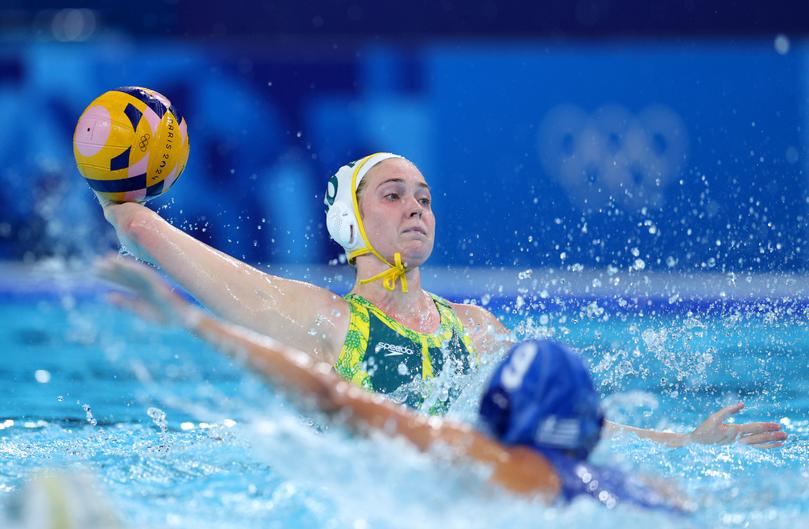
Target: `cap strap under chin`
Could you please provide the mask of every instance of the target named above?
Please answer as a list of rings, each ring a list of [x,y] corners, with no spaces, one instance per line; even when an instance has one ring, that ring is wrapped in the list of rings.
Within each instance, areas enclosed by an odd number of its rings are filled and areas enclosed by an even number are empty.
[[[391,268],[381,273],[360,281],[360,284],[366,284],[381,279],[383,282],[383,287],[390,291],[395,290],[397,281],[401,281],[401,286],[402,292],[407,292],[406,269],[401,260],[401,256],[399,252],[394,253],[394,264],[392,264],[379,253],[373,246],[367,236],[361,216],[359,208],[358,198],[356,192],[358,175],[363,166],[374,156],[380,153],[376,153],[365,157],[358,162],[353,172],[351,186],[353,207],[359,233],[365,243],[365,247],[356,250],[348,254],[348,259],[350,263],[354,262],[355,258],[360,255],[371,253]]]
[[[391,267],[390,268],[369,278],[360,280],[360,284],[366,284],[378,280],[382,280],[383,287],[387,290],[391,291],[395,290],[397,281],[401,281],[401,289],[404,293],[408,292],[406,277],[406,270],[402,262],[400,252],[394,253],[394,265],[390,265],[386,260],[382,260]]]

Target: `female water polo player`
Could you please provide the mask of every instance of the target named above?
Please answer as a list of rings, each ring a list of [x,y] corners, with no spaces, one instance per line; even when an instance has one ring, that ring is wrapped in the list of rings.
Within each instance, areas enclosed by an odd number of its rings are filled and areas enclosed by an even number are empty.
[[[299,402],[313,406],[361,432],[376,430],[405,438],[424,452],[437,445],[449,446],[454,457],[482,463],[491,468],[490,480],[511,492],[567,501],[581,495],[589,495],[609,507],[624,503],[676,512],[687,511],[687,503],[678,495],[662,491],[639,478],[610,468],[588,464],[587,458],[599,439],[604,420],[598,396],[587,371],[578,356],[556,343],[531,340],[514,346],[495,370],[482,397],[480,405],[480,429],[474,429],[464,424],[422,415],[366,391],[361,391],[336,375],[329,364],[313,361],[309,355],[267,337],[212,317],[173,293],[153,270],[133,260],[116,256],[102,261],[98,268],[101,276],[135,292],[135,299],[116,295],[116,302],[162,323],[185,328],[229,355],[244,361],[278,387],[298,397]]]
[[[451,303],[421,289],[420,266],[428,259],[433,248],[435,226],[430,189],[416,165],[398,155],[379,152],[340,168],[329,180],[326,194],[327,226],[331,237],[342,245],[356,270],[356,281],[350,293],[343,298],[319,286],[269,275],[210,247],[170,225],[156,213],[137,203],[114,204],[102,201],[106,217],[115,228],[121,243],[139,258],[158,266],[204,305],[227,320],[276,339],[331,365],[340,376],[363,388],[392,395],[408,405],[439,413],[453,397],[452,387],[440,391],[426,382],[444,370],[467,371],[477,362],[478,356],[502,350],[511,342],[508,331],[491,313],[478,306]],[[691,437],[632,428],[635,433],[664,443],[679,444],[689,439],[705,443],[732,442],[739,435],[745,443],[767,448],[777,446],[785,436],[773,422],[726,427],[712,415],[698,430],[699,436]]]

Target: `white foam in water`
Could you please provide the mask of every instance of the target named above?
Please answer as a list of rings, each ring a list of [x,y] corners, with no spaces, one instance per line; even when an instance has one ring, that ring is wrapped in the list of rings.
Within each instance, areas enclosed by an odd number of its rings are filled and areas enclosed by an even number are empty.
[[[329,514],[325,520],[330,527],[431,528],[487,528],[496,527],[531,528],[551,524],[555,527],[579,527],[583,524],[600,527],[618,527],[604,524],[604,508],[591,501],[580,501],[567,508],[549,507],[537,499],[531,500],[516,498],[486,483],[487,469],[454,464],[439,450],[430,454],[419,453],[407,442],[377,434],[369,439],[353,437],[333,430],[318,433],[291,416],[269,422],[265,421],[252,424],[252,444],[273,468],[324,505]],[[678,522],[667,520],[659,514],[619,508],[621,523],[631,518],[640,523],[654,523],[659,527],[678,527]]]

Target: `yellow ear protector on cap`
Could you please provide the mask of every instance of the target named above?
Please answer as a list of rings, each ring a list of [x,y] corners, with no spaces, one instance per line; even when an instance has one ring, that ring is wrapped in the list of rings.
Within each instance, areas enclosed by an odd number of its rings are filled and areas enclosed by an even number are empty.
[[[351,264],[357,256],[371,253],[391,268],[370,278],[359,281],[363,284],[382,279],[385,289],[394,290],[397,281],[401,281],[402,292],[407,292],[405,269],[398,252],[394,254],[394,265],[375,250],[368,239],[360,215],[356,191],[365,175],[375,166],[385,160],[393,158],[405,159],[401,156],[391,153],[382,152],[373,154],[343,166],[329,180],[325,197],[327,229],[332,239],[343,247]]]

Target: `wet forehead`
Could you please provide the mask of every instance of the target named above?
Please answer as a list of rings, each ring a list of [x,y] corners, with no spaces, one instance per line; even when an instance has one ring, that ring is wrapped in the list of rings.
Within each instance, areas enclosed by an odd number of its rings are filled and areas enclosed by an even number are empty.
[[[420,187],[429,187],[424,177],[417,167],[411,162],[407,160],[397,158],[393,158],[381,162],[375,166],[368,172],[364,178],[366,187],[376,187],[390,180],[399,180],[408,183],[412,183]]]

